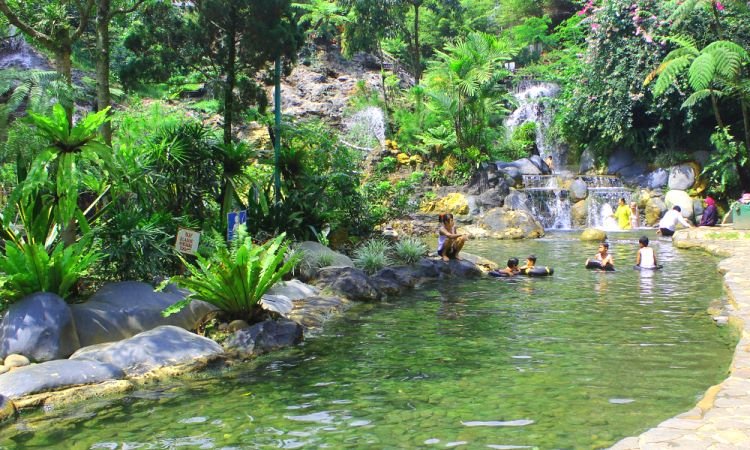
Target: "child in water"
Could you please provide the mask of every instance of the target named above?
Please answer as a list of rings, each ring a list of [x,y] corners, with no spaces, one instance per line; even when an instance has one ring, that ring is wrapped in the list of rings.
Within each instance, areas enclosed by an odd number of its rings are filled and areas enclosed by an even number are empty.
[[[593,260],[599,263],[602,270],[606,270],[610,271],[614,270],[614,260],[611,254],[608,253],[609,247],[609,243],[604,242],[599,245],[597,254],[593,256]],[[591,259],[587,259],[584,266],[588,266]]]
[[[645,269],[654,269],[658,267],[655,253],[653,248],[649,247],[649,240],[646,236],[642,236],[639,240],[639,249],[637,253],[636,260],[636,266]]]
[[[536,260],[536,256],[532,254],[527,257],[525,265],[520,267],[518,271],[525,273],[529,270],[534,268],[535,266]]]
[[[509,277],[514,276],[520,273],[519,266],[518,268],[519,261],[516,257],[510,257],[507,262],[507,267],[503,269],[497,269],[490,272],[489,275],[496,277]]]

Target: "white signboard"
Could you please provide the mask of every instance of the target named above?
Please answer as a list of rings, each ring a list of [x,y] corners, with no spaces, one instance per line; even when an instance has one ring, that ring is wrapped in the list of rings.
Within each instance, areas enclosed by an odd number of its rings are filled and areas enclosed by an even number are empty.
[[[175,247],[178,252],[193,255],[197,253],[200,239],[200,232],[198,231],[182,228],[178,228],[177,239],[176,237]]]

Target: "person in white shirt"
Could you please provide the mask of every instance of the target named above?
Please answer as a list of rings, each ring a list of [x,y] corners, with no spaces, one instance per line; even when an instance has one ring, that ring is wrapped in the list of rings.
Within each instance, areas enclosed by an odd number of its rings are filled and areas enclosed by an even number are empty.
[[[657,268],[656,256],[653,248],[649,247],[649,240],[647,236],[642,236],[639,240],[639,249],[637,253],[636,260],[636,265],[643,269],[653,269]]]
[[[673,236],[678,222],[687,228],[693,227],[682,215],[680,206],[675,205],[672,210],[668,211],[662,218],[659,223],[659,229],[656,233],[666,237]]]

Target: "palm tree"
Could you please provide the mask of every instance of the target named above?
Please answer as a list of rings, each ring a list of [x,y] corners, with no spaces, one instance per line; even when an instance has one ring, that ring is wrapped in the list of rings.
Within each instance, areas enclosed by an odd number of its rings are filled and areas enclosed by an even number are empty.
[[[500,81],[511,74],[505,66],[516,52],[505,42],[490,34],[475,32],[468,35],[465,40],[459,40],[447,46],[443,52],[437,52],[438,59],[431,65],[426,75],[428,94],[431,100],[431,107],[452,121],[455,132],[458,146],[463,149],[475,147],[485,151],[488,144],[484,138],[492,115],[504,111],[503,102],[507,93],[500,85]]]

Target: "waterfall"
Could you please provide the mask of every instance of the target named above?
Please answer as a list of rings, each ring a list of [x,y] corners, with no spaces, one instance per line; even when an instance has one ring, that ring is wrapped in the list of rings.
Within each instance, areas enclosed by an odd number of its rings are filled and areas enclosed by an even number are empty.
[[[344,122],[345,128],[345,136],[341,139],[343,143],[351,147],[363,150],[370,150],[377,146],[385,148],[385,118],[382,110],[377,107],[371,106],[361,110],[354,114]]]
[[[549,100],[557,95],[560,89],[557,84],[527,81],[518,86],[514,93],[518,106],[504,122],[510,136],[517,127],[528,122],[536,123],[536,145],[541,157],[552,156],[554,167],[560,167],[566,158],[563,148],[548,140],[547,134],[553,119],[553,111],[548,106]]]
[[[546,229],[568,230],[573,228],[572,209],[569,190],[561,187],[571,180],[567,174],[559,175],[523,175],[523,190],[528,200],[526,207],[542,225]],[[623,186],[622,182],[617,176],[583,176],[579,178],[586,183],[588,190],[586,220],[586,226],[613,231],[619,230],[619,226],[613,216],[613,212],[622,197],[628,204],[632,198],[632,192]]]
[[[615,176],[585,176],[581,177],[588,187],[588,214],[587,225],[590,227],[601,228],[607,230],[619,230],[619,227],[613,217],[610,217],[620,198],[624,198],[628,205],[632,197],[631,191],[624,187],[621,180]]]
[[[26,41],[23,36],[15,27],[10,26],[10,34],[14,36],[6,40],[0,46],[0,70],[2,70],[14,68],[24,70],[36,69],[49,70],[50,66],[46,59],[35,51]]]
[[[568,190],[560,188],[558,177],[546,175],[524,175],[523,178],[524,187],[523,191],[528,195],[530,212],[537,218],[545,229],[572,229],[571,208]]]

